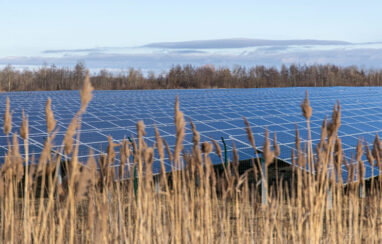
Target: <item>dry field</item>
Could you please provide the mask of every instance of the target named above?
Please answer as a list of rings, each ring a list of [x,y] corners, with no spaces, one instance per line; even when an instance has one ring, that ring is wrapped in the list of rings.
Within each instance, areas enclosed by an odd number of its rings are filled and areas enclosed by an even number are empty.
[[[258,158],[252,160],[253,167],[242,174],[238,173],[238,158],[234,152],[233,159],[221,172],[214,170],[209,155],[216,152],[222,160],[222,150],[216,142],[200,142],[197,128],[193,127],[193,151],[184,153],[182,149],[185,121],[177,100],[174,117],[177,140],[175,150],[170,150],[157,131],[156,145],[148,146],[143,138],[145,128],[142,121],[137,123],[138,137],[131,142],[126,140],[119,144],[114,144],[111,139],[106,153],[100,158],[90,157],[85,167],[77,160],[78,146],[72,138],[80,136],[82,117],[92,96],[92,86],[87,76],[81,91],[81,106],[69,127],[62,145],[62,157],[51,153],[51,142],[55,135],[55,118],[48,99],[46,106],[47,139],[40,159],[21,158],[17,137],[9,138],[9,152],[0,172],[0,243],[261,243],[378,243],[382,241],[382,200],[380,176],[370,181],[366,197],[359,197],[365,191],[364,164],[372,164],[381,167],[382,145],[377,136],[372,149],[367,147],[360,141],[356,149],[354,162],[345,162],[342,156],[341,140],[336,136],[340,123],[341,106],[335,105],[331,120],[323,122],[321,141],[316,149],[310,143],[302,145],[296,130],[296,153],[292,162],[297,166],[308,165],[319,173],[312,175],[295,167],[290,184],[280,181],[268,187],[267,204],[261,204],[259,186],[262,178],[267,176],[267,169],[262,173]],[[262,150],[266,168],[274,163],[279,151],[277,144],[271,145],[268,140],[262,145],[256,145],[250,127],[247,122],[248,139],[256,152],[257,147]],[[170,177],[164,173],[163,159],[166,149],[174,166],[181,163],[181,157],[185,164],[185,170],[172,172]],[[115,171],[112,167],[116,150],[120,150],[122,167],[129,167],[129,179],[124,181],[115,180],[123,176],[123,170]],[[156,149],[161,159],[162,173],[155,178],[150,171]],[[357,182],[342,182],[340,168],[345,163],[352,175],[357,174]],[[6,135],[10,134],[12,117],[8,100],[4,119],[4,131]],[[28,148],[28,119],[25,115],[19,133]],[[307,96],[301,105],[308,127],[312,110]],[[64,165],[61,178],[57,167],[62,161]],[[365,153],[369,162],[361,162],[361,156]],[[334,168],[334,173],[329,174],[328,168]],[[39,163],[27,166],[32,160]],[[133,177],[135,168],[137,177]]]

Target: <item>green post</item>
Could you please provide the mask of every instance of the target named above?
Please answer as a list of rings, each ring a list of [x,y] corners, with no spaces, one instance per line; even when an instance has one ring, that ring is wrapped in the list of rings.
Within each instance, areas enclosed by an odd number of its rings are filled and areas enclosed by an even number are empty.
[[[224,151],[224,160],[225,166],[227,169],[228,164],[227,153],[227,149],[225,141],[223,137],[221,137],[222,143],[223,141]]]
[[[135,197],[137,197],[138,184],[137,173],[136,165],[135,164],[134,171],[134,189]],[[131,138],[129,136],[128,139],[129,140],[132,145],[133,143],[133,142]],[[133,152],[133,163],[134,161],[134,150]]]

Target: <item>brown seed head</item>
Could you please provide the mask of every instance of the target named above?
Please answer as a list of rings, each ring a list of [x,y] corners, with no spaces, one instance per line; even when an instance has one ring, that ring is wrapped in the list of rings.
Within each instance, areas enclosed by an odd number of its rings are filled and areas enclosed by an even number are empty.
[[[173,160],[173,155],[169,146],[166,140],[163,139],[163,141],[165,145],[166,150],[169,158],[169,161],[172,162]]]
[[[213,146],[209,143],[206,141],[202,143],[201,147],[201,151],[206,154],[208,154],[212,152],[213,150]]]
[[[158,152],[161,162],[164,158],[164,147],[162,139],[160,136],[159,132],[157,128],[157,126],[155,126],[155,131],[157,147]]]
[[[327,137],[328,132],[327,129],[327,119],[326,117],[323,121],[321,128],[321,133],[320,144],[323,145],[327,142],[325,141]]]
[[[341,106],[339,101],[337,101],[337,108],[335,122],[337,129],[340,127],[341,123]]]
[[[343,151],[341,139],[337,137],[335,147],[335,157],[337,164],[341,164],[343,159]],[[325,154],[326,156],[326,153]]]
[[[144,138],[142,137],[146,135],[145,129],[145,126],[143,120],[141,120],[137,122],[137,126],[138,138]]]
[[[237,152],[236,146],[234,142],[232,142],[233,152],[233,163],[237,165],[236,166],[238,165],[239,161],[239,156]]]
[[[365,140],[364,145],[365,143],[366,152],[366,156],[368,161],[373,168],[374,164],[374,158],[369,147],[368,143]]]
[[[312,106],[311,108],[308,95],[308,91],[306,91],[306,96],[303,103],[301,105],[303,116],[308,120],[310,120],[310,118],[312,114]]]
[[[65,154],[68,155],[72,152],[73,147],[74,137],[76,130],[78,121],[76,117],[74,117],[69,125],[66,133],[64,139],[63,143],[64,145],[65,150]]]
[[[12,141],[11,155],[14,156],[21,156],[19,152],[19,144],[17,136],[17,132],[16,132],[14,134],[13,132]]]
[[[175,111],[178,111],[179,109],[179,98],[177,94],[175,104]]]
[[[92,98],[92,92],[94,89],[90,81],[89,71],[87,71],[86,74],[82,89],[80,90],[81,102],[81,111],[84,112]]]
[[[263,147],[263,154],[264,160],[266,165],[268,165],[272,162],[274,158],[274,154],[271,150],[270,148],[269,133],[267,128],[266,127],[265,134],[265,139]]]
[[[23,160],[19,150],[19,145],[18,140],[17,133],[14,133],[12,139],[13,143],[11,153],[11,161],[13,168],[14,166],[14,171],[16,175],[16,181],[19,182],[22,178],[24,174],[23,165],[22,166]]]
[[[144,151],[144,160],[146,164],[147,165],[151,165],[153,163],[154,157],[154,148],[152,147],[147,147]]]
[[[198,131],[197,132],[196,127],[190,118],[191,129],[192,127],[193,138],[193,142],[194,146],[198,146],[199,142],[200,142],[200,135]]]
[[[380,166],[381,160],[381,149],[382,147],[381,142],[377,133],[374,141],[372,150],[372,154],[376,161],[378,166]]]
[[[216,142],[218,141],[212,140],[211,140],[214,145],[215,149],[215,153],[219,156],[220,159],[222,159],[222,151],[220,145]]]
[[[336,136],[337,134],[337,132],[341,124],[341,107],[339,102],[338,100],[336,105],[335,103],[332,114],[332,121],[329,123],[328,121],[328,133],[329,137]]]
[[[20,136],[25,140],[27,139],[29,135],[28,118],[26,118],[24,111],[23,109],[22,114],[22,123],[20,129]]]
[[[54,129],[56,125],[56,120],[55,120],[53,112],[51,108],[51,100],[52,99],[48,98],[45,109],[46,115],[47,133],[50,134]]]
[[[361,140],[359,138],[358,143],[356,149],[356,161],[359,162],[360,162],[363,154],[363,145]]]
[[[176,162],[178,162],[180,157],[180,152],[182,151],[184,135],[185,134],[184,129],[185,131],[185,124],[183,112],[182,113],[179,109],[179,99],[180,98],[176,97],[175,108],[175,114],[176,134],[176,143],[174,153],[174,158]]]
[[[7,97],[6,102],[6,109],[4,115],[4,123],[3,127],[4,129],[4,133],[8,136],[12,128],[12,116],[10,112],[10,101],[9,97]]]
[[[107,155],[109,160],[109,164],[114,161],[115,157],[115,148],[117,144],[113,142],[112,137],[110,136],[108,136],[108,140]]]
[[[243,118],[244,122],[246,126],[246,130],[248,138],[254,150],[256,150],[255,142],[252,131],[250,125],[248,121],[244,116]]]
[[[274,151],[274,156],[277,157],[280,155],[280,148],[277,142],[277,136],[275,131],[274,133],[273,147]]]

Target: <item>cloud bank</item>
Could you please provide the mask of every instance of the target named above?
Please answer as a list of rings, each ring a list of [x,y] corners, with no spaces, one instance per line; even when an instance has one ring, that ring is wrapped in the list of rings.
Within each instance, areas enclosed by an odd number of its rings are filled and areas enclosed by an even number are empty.
[[[254,39],[236,38],[234,39],[229,39],[207,40],[194,41],[176,42],[164,42],[152,43],[142,46],[144,47],[157,48],[180,49],[186,49],[184,48],[193,49],[216,49],[239,48],[253,47],[268,46],[291,46],[314,45],[349,45],[353,43],[343,41],[323,40],[276,40]]]
[[[26,57],[0,57],[0,65],[10,64],[15,66],[28,67],[40,66],[44,64],[71,67],[81,60],[91,70],[109,69],[114,70],[126,70],[130,68],[136,68],[144,71],[153,71],[157,73],[168,70],[175,65],[183,65],[190,64],[196,66],[212,64],[218,67],[225,67],[232,68],[238,65],[249,67],[256,65],[276,66],[295,64],[303,65],[308,64],[334,64],[342,66],[348,66],[353,65],[365,68],[382,68],[382,43],[357,44],[339,41],[307,40],[270,40],[248,39],[225,39],[227,40],[196,41],[173,43],[163,43],[149,44],[142,47],[129,48],[117,47],[105,47],[99,48],[47,50],[42,52],[38,55]]]

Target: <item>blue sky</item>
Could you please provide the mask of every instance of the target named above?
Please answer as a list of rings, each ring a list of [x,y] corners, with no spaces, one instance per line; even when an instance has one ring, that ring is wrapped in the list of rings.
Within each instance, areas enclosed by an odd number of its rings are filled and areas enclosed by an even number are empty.
[[[333,1],[284,0],[262,1],[202,1],[198,0],[190,1],[150,1],[146,0],[136,1],[102,1],[98,0],[88,1],[44,1],[38,0],[32,1],[0,0],[0,22],[2,34],[0,40],[0,64],[16,60],[15,65],[21,57],[36,58],[41,58],[37,62],[41,61],[44,56],[48,62],[61,61],[54,59],[50,59],[42,54],[44,50],[71,49],[84,49],[100,47],[133,47],[158,42],[172,42],[196,40],[207,40],[233,38],[268,39],[275,40],[305,39],[328,40],[338,40],[356,43],[367,42],[382,42],[382,16],[380,12],[382,8],[382,1],[345,1],[341,0]],[[131,55],[137,52],[130,50],[125,50],[117,54]],[[156,53],[159,50],[146,50],[145,55]],[[87,59],[79,54],[72,59]],[[129,62],[125,65],[134,66],[134,62]],[[363,65],[362,60],[355,65]],[[102,68],[102,61],[98,64]]]

